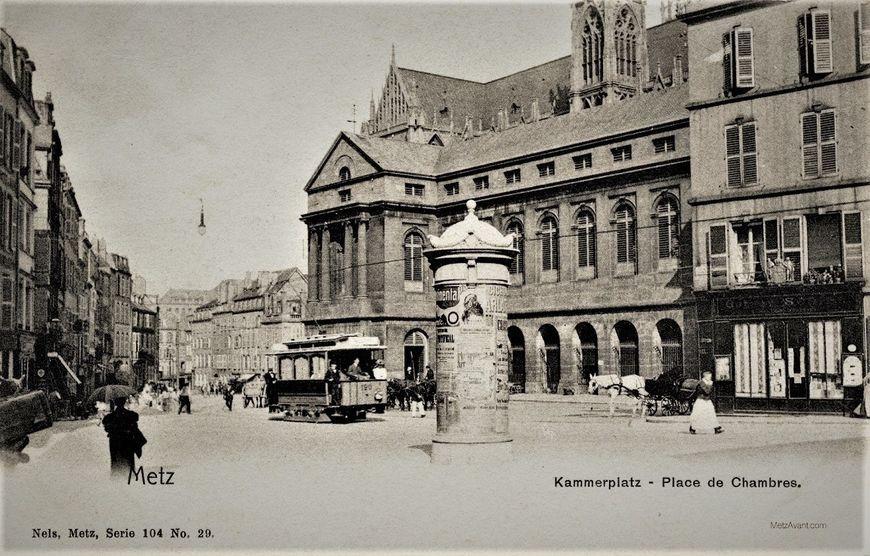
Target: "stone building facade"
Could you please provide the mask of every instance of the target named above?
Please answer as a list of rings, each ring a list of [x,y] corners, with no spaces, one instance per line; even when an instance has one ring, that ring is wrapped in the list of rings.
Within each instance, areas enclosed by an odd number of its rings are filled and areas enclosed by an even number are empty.
[[[698,303],[702,365],[717,371],[719,407],[726,410],[848,411],[861,399],[860,381],[866,371],[869,298],[865,279],[870,273],[870,168],[867,163],[868,131],[867,101],[870,72],[870,6],[856,2],[795,2],[735,3],[688,11],[682,18],[688,23],[689,61],[692,194],[688,200],[697,221],[694,231],[694,287]]]
[[[674,20],[646,31],[641,2],[580,2],[572,5],[572,55],[490,82],[478,83],[398,67],[393,54],[382,97],[360,135],[340,133],[306,186],[309,204],[303,219],[309,229],[309,275],[308,332],[358,332],[379,337],[388,346],[386,366],[392,377],[413,376],[434,363],[434,316],[431,277],[421,255],[428,238],[464,215],[465,200],[476,199],[480,218],[518,237],[508,308],[512,383],[530,392],[581,392],[592,373],[655,375],[674,366],[692,369],[696,360],[691,265],[691,228],[686,202],[690,184],[685,24]]]

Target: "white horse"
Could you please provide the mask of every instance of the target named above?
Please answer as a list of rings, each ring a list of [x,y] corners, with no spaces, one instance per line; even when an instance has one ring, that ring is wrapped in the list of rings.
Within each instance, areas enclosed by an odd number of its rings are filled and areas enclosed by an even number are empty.
[[[636,414],[639,408],[642,418],[645,414],[646,410],[646,405],[645,400],[649,395],[645,388],[645,379],[638,374],[622,376],[614,374],[606,375],[590,375],[589,379],[588,390],[589,394],[595,394],[600,388],[604,388],[608,390],[610,395],[609,410],[610,416],[614,416],[614,406],[616,396],[625,391],[637,397],[638,404],[633,408],[632,414]]]

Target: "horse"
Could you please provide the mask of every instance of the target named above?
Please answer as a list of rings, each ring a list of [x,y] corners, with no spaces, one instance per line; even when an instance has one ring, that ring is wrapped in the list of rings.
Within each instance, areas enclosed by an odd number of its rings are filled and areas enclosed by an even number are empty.
[[[645,415],[646,407],[645,400],[649,395],[645,388],[646,384],[646,379],[636,374],[623,376],[614,374],[602,375],[591,374],[589,378],[588,391],[590,394],[594,394],[601,388],[608,389],[610,396],[609,410],[610,416],[614,416],[614,411],[615,397],[624,391],[629,394],[637,398],[638,403],[633,409],[632,415],[640,408],[641,417]]]

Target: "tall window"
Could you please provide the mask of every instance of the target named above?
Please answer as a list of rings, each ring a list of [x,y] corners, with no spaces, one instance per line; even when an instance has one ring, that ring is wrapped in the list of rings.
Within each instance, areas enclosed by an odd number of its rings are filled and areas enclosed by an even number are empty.
[[[737,186],[754,184],[758,182],[757,168],[756,127],[754,122],[749,122],[725,126],[727,182],[728,186]]]
[[[583,55],[582,72],[584,85],[588,85],[597,83],[603,80],[603,24],[597,10],[590,8],[587,12],[581,40],[581,46]]]
[[[511,262],[510,267],[510,274],[523,275],[524,273],[524,246],[523,227],[518,221],[512,221],[507,228],[507,233],[514,233],[513,246],[518,251]]]
[[[833,71],[832,64],[833,60],[831,26],[831,13],[826,10],[820,10],[813,8],[800,17],[798,23],[798,30],[799,50],[801,65],[801,73],[807,76],[827,74]]]
[[[679,212],[677,201],[672,197],[669,196],[664,198],[657,204],[656,211],[658,234],[658,253],[659,259],[667,259],[676,257],[679,241]]]
[[[404,244],[404,277],[405,281],[414,282],[422,282],[422,259],[423,239],[417,232],[412,232],[406,236]]]
[[[483,190],[489,188],[489,180],[488,176],[480,176],[474,178],[473,181],[476,190]]]
[[[809,178],[837,174],[837,155],[835,113],[833,109],[816,112],[805,113],[801,115],[802,129],[802,142],[803,174],[805,178]]]
[[[620,12],[617,19],[615,28],[616,70],[618,74],[630,77],[636,77],[639,73],[637,52],[638,48],[638,26],[633,13],[628,7],[624,7]]]
[[[351,177],[351,172],[350,170],[346,165],[339,170],[339,181],[347,181],[352,178]]]
[[[616,208],[615,228],[616,226],[617,260],[617,264],[634,264],[636,259],[636,225],[635,212],[632,206],[625,201]]]
[[[596,234],[595,217],[591,210],[585,209],[578,214],[576,224],[577,232],[578,254],[578,266],[581,268],[594,268],[596,264]]]
[[[559,270],[559,240],[558,225],[556,219],[552,215],[548,215],[541,221],[542,249],[542,271]]]

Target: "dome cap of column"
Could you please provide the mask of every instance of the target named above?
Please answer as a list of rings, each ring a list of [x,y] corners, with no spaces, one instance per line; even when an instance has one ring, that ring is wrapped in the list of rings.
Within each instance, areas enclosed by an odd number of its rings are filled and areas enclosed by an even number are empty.
[[[513,234],[503,235],[493,226],[478,219],[475,213],[476,204],[475,200],[468,200],[466,204],[468,212],[463,220],[448,227],[440,237],[431,235],[427,236],[433,248],[438,249],[452,249],[513,248]]]

